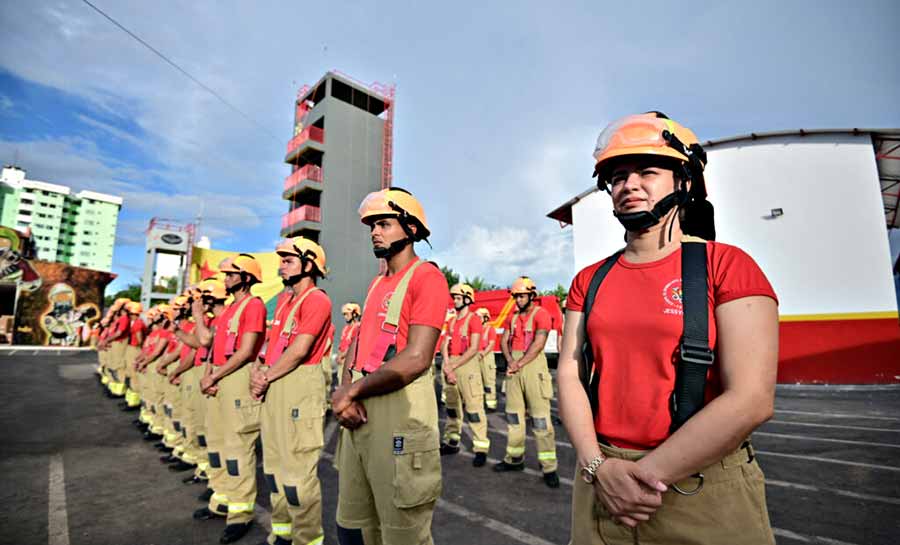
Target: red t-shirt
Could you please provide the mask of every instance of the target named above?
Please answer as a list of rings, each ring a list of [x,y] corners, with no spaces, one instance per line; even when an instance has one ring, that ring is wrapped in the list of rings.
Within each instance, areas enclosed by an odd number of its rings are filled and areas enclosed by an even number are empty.
[[[354,321],[349,324],[345,324],[342,329],[340,340],[338,347],[338,352],[346,352],[349,348],[354,336],[358,329],[358,323]]]
[[[668,437],[671,420],[669,404],[676,374],[673,356],[683,333],[683,315],[681,297],[681,249],[662,259],[651,263],[632,264],[620,257],[616,265],[612,267],[599,290],[587,326],[596,366],[600,373],[599,388],[600,407],[595,422],[595,430],[615,446],[644,450],[656,447]],[[778,301],[771,285],[755,262],[739,248],[710,241],[707,245],[709,288],[709,339],[711,348],[716,346],[715,306],[748,296],[768,296]],[[592,275],[603,262],[601,261],[581,270],[574,279],[568,294],[567,310],[581,311]],[[706,398],[710,400],[722,392],[718,360],[711,368],[707,383]]]
[[[287,300],[280,308],[280,312],[276,316],[268,335],[266,353],[265,364],[271,366],[277,361],[284,351],[299,335],[304,334],[312,335],[315,340],[300,365],[320,364],[323,357],[329,340],[330,318],[332,307],[330,299],[325,292],[320,289],[310,288],[315,290],[308,293],[298,308],[294,308],[299,300],[305,293]],[[290,316],[293,312],[294,318],[293,331],[284,331]]]
[[[130,319],[127,315],[123,315],[116,320],[112,338],[114,342],[128,342],[128,333],[130,325]]]
[[[491,347],[495,346],[497,335],[496,331],[493,326],[489,323],[483,325],[482,337],[481,337],[479,350],[483,352],[485,350],[490,346]]]
[[[446,310],[448,287],[445,277],[438,268],[428,263],[423,263],[416,270],[410,280],[405,298],[401,309],[395,346],[397,354],[406,347],[410,325],[424,325],[440,330],[444,321]],[[415,258],[395,275],[385,276],[375,285],[375,280],[371,283],[358,334],[356,358],[355,366],[361,369],[373,351],[385,320],[390,300],[398,284],[406,272],[419,258]]]
[[[138,339],[138,335],[145,332],[146,327],[143,321],[139,318],[135,318],[130,325],[130,335],[129,342],[130,346],[136,347],[141,346],[141,344]]]
[[[152,353],[159,335],[159,329],[152,329],[146,336],[143,344],[141,352],[144,354],[148,355]]]
[[[202,347],[197,348],[195,353],[194,360],[194,366],[197,367],[202,366],[210,348],[201,346]],[[208,328],[214,327],[214,322],[218,319],[215,317],[211,318],[205,314],[203,318],[205,326]]]
[[[533,307],[524,313],[519,313],[516,319],[515,331],[512,330],[512,321],[516,314],[512,313],[504,326],[510,333],[511,351],[526,351],[528,347],[526,345],[526,326],[529,317],[534,311],[534,318],[532,322],[532,335],[536,334],[540,329],[549,332],[552,328],[552,318],[547,310],[533,303]]]
[[[453,356],[457,356],[461,355],[467,350],[469,346],[464,346],[463,339],[463,334],[464,328],[470,344],[474,335],[482,335],[482,326],[480,317],[470,312],[466,316],[453,318],[450,322],[448,328],[449,338],[448,355]],[[468,318],[468,324],[466,323]]]
[[[165,330],[166,334],[164,337],[166,339],[167,343],[165,351],[168,353],[174,352],[179,346],[180,342],[175,335],[174,331]]]
[[[179,359],[183,361],[188,357],[190,353],[193,348],[187,344],[179,341],[181,345],[181,350],[179,355]],[[189,334],[193,332],[196,326],[196,324],[192,321],[184,321],[181,325],[181,329],[184,333]]]
[[[213,344],[213,365],[220,366],[225,364],[231,354],[226,355],[226,350],[238,350],[243,335],[247,333],[261,333],[259,334],[249,361],[255,360],[265,340],[264,332],[267,312],[264,304],[260,298],[248,294],[252,298],[245,307],[240,317],[236,339],[229,339],[229,328],[231,320],[239,306],[239,302],[229,304],[220,316]],[[227,346],[233,342],[233,346]]]

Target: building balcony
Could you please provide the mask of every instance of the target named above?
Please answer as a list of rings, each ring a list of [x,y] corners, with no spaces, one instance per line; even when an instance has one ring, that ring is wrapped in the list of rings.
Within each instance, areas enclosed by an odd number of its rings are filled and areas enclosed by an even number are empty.
[[[311,147],[316,148],[320,151],[324,151],[323,146],[325,138],[325,133],[324,129],[314,126],[308,126],[295,136],[288,142],[285,162],[291,164],[295,162],[296,158],[308,148]]]
[[[305,230],[321,231],[321,211],[320,207],[309,205],[303,205],[285,214],[282,219],[281,237],[289,237],[298,232]]]
[[[284,186],[283,198],[290,200],[295,195],[307,190],[322,190],[323,176],[321,167],[312,164],[308,164],[295,171],[285,179]]]

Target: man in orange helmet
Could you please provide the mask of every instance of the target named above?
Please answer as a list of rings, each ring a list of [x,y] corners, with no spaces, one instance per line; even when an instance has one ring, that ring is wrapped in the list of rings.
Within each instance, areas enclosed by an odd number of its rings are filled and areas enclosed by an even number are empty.
[[[478,357],[482,327],[481,321],[470,309],[475,297],[473,288],[466,284],[456,284],[449,290],[457,313],[449,323],[442,347],[442,370],[448,383],[446,402],[447,421],[441,451],[442,455],[458,454],[462,425],[461,418],[463,410],[472,432],[473,450],[476,454],[472,465],[479,468],[485,465],[490,443],[487,433],[487,419],[484,407],[484,389],[481,373],[480,361]]]
[[[386,261],[386,273],[375,278],[369,288],[357,338],[351,342],[341,385],[332,396],[333,412],[343,427],[339,460],[338,539],[341,545],[381,543],[385,545],[425,545],[433,543],[431,535],[432,512],[442,487],[437,406],[433,384],[432,358],[446,309],[447,281],[438,268],[419,259],[414,252],[413,243],[427,239],[429,232],[423,206],[410,194],[398,187],[370,193],[360,207],[361,221],[369,227],[375,256]]]
[[[496,364],[494,354],[494,347],[496,343],[497,335],[496,330],[490,322],[491,317],[488,309],[481,307],[476,312],[482,321],[483,327],[481,338],[479,357],[485,394],[485,404],[487,412],[492,413],[496,411],[497,407],[496,374]]]
[[[338,369],[338,381],[339,383],[343,373],[348,350],[352,341],[356,336],[360,322],[361,312],[360,306],[356,302],[351,302],[343,305],[341,310],[345,323],[341,331],[337,357]]]
[[[518,277],[509,291],[515,300],[516,309],[501,339],[501,349],[507,362],[506,399],[506,410],[508,426],[508,440],[505,459],[494,466],[494,471],[522,471],[524,467],[525,441],[526,430],[525,425],[526,406],[531,419],[533,432],[537,443],[538,457],[543,473],[545,484],[553,489],[559,487],[554,428],[551,418],[550,401],[553,397],[552,379],[543,350],[552,324],[552,319],[547,311],[534,302],[538,294],[536,285],[529,277]]]
[[[257,399],[263,399],[261,426],[265,478],[268,484],[272,508],[271,525],[268,543],[276,545],[320,543],[323,538],[321,492],[317,469],[324,441],[325,378],[321,366],[330,344],[331,316],[332,304],[327,294],[316,286],[317,280],[326,274],[326,256],[323,248],[309,239],[298,237],[280,243],[275,252],[282,258],[279,272],[291,295],[279,308],[267,336],[265,352],[253,367],[250,378],[251,394]]]
[[[106,343],[108,347],[108,367],[111,378],[108,386],[111,397],[123,398],[125,394],[125,351],[128,344],[131,320],[128,314],[127,304],[132,301],[120,297],[114,304],[112,331],[108,337]]]
[[[251,287],[262,281],[262,270],[258,262],[249,254],[239,254],[219,268],[225,275],[225,288],[234,299],[222,315],[213,340],[213,371],[201,378],[201,390],[215,398],[217,402],[207,413],[208,427],[210,415],[225,432],[222,451],[226,470],[223,493],[227,497],[228,511],[226,527],[220,542],[231,543],[244,536],[252,524],[256,493],[256,462],[255,443],[259,435],[260,401],[253,398],[250,392],[250,365],[255,361],[265,339],[266,309],[262,299],[251,294]],[[196,518],[211,518],[212,514],[201,516],[195,513]]]
[[[135,388],[135,371],[134,362],[139,353],[144,340],[146,326],[140,316],[143,310],[141,303],[137,302],[130,302],[125,305],[130,320],[128,342],[124,352],[124,360],[125,390],[126,411],[137,411],[140,406],[140,397]]]

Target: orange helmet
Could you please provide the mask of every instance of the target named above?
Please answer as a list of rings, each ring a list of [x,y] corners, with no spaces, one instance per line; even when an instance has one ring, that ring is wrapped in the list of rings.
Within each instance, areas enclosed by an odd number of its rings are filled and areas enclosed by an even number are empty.
[[[170,305],[166,304],[161,304],[156,308],[158,308],[159,314],[166,319],[170,321],[174,320],[175,314],[174,310]]]
[[[476,314],[483,318],[484,319],[488,319],[488,321],[491,317],[490,312],[487,308],[481,307],[476,310]]]
[[[302,259],[308,259],[312,261],[322,276],[326,275],[326,257],[324,249],[314,241],[301,236],[291,239],[287,239],[280,242],[276,248],[277,255],[293,255]]]
[[[342,306],[341,311],[342,314],[349,312],[357,316],[361,316],[361,309],[359,305],[355,303],[347,303]]]
[[[225,289],[224,282],[211,278],[201,282],[198,286],[201,296],[211,297],[218,300],[227,298],[227,294]]]
[[[601,190],[606,190],[610,174],[610,160],[618,157],[636,155],[650,155],[671,158],[702,173],[706,160],[706,156],[696,136],[691,130],[655,111],[643,114],[626,116],[608,125],[599,135],[593,156],[595,160],[594,176],[598,178],[598,185]]]
[[[127,311],[132,314],[140,314],[143,310],[142,304],[139,302],[130,302],[126,304]]]
[[[261,267],[254,257],[248,254],[241,253],[235,256],[229,261],[225,261],[221,264],[220,271],[224,273],[245,273],[252,277],[257,283],[262,282],[262,272]]]
[[[461,296],[464,300],[467,296],[472,304],[475,300],[475,292],[473,288],[467,284],[460,283],[456,284],[450,288],[450,295],[452,296],[457,295]]]
[[[174,297],[170,304],[170,308],[176,310],[180,310],[186,306],[188,302],[188,297],[184,295],[181,295]]]
[[[413,240],[417,241],[427,239],[430,233],[424,209],[419,201],[411,194],[405,190],[395,187],[382,190],[368,194],[362,202],[359,208],[359,212],[362,223],[369,225],[376,217],[396,217],[403,224],[411,222],[417,224],[417,232]]]
[[[511,295],[515,296],[521,294],[537,294],[537,288],[534,282],[529,277],[523,276],[518,278],[514,281],[510,290]]]

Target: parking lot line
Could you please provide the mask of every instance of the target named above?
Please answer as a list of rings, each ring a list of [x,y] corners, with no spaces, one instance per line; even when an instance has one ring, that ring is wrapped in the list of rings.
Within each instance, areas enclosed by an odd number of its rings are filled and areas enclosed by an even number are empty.
[[[811,492],[824,492],[857,499],[895,505],[900,505],[900,498],[889,497],[862,493],[847,490],[823,487],[777,480],[766,478],[765,481],[766,485],[810,491]]]
[[[773,532],[776,537],[788,539],[805,543],[821,544],[828,545],[856,545],[849,542],[818,536],[812,536],[801,534],[787,530],[773,527]]]
[[[455,515],[504,535],[521,543],[528,545],[555,545],[554,543],[533,535],[524,532],[512,526],[506,524],[495,519],[484,516],[456,504],[443,499],[439,499],[436,506]]]
[[[66,503],[64,471],[62,454],[56,453],[51,456],[49,461],[48,506],[48,545],[69,545],[68,518]]]
[[[793,414],[807,416],[815,416],[833,418],[847,418],[870,419],[892,421],[900,421],[900,418],[894,417],[875,415],[854,414],[846,413],[820,413],[808,411],[801,411],[777,409],[775,411],[776,414]]]
[[[798,459],[852,466],[857,467],[864,467],[870,469],[875,469],[896,472],[900,472],[900,467],[866,463],[816,456],[805,455],[773,452],[755,449],[755,453],[765,456],[781,457]]]
[[[779,420],[770,420],[765,424],[790,425],[838,429],[842,429],[862,431],[870,431],[890,433],[900,433],[900,429],[880,428],[843,425],[803,422],[799,422]]]
[[[789,439],[805,440],[836,443],[856,445],[900,449],[900,444],[896,444],[864,441],[827,438],[801,435],[766,432],[755,431],[752,436],[771,437]]]

